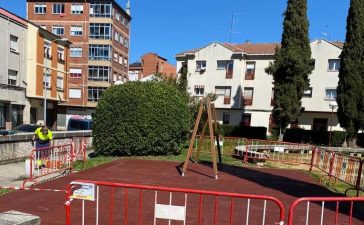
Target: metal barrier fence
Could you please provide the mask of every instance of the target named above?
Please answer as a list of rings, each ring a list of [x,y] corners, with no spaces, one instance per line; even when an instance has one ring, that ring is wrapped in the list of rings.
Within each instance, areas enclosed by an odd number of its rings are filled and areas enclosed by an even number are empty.
[[[29,164],[29,178],[23,181],[22,187],[25,187],[26,182],[37,182],[37,178],[43,177],[51,174],[58,173],[64,173],[68,171],[71,172],[73,167],[74,158],[73,147],[73,143],[57,146],[53,146],[41,148],[36,148],[32,149],[29,158],[30,163]]]
[[[327,225],[332,225],[347,224],[351,225],[358,224],[362,225],[364,220],[363,208],[357,204],[364,202],[364,197],[356,197],[352,198],[344,197],[309,197],[307,198],[301,198],[292,203],[289,210],[288,221],[288,225],[293,225],[297,224],[302,225],[314,224]]]
[[[75,161],[79,160],[84,161],[86,160],[86,152],[87,142],[86,138],[82,138],[78,137],[79,138],[72,138],[72,140],[74,152]]]
[[[332,179],[341,181],[354,187],[346,190],[355,189],[358,196],[360,190],[364,190],[364,174],[363,168],[364,160],[358,157],[348,156],[341,153],[337,153],[328,149],[315,147],[313,152],[312,157],[310,168],[310,173],[314,167],[322,172],[329,177],[329,185]]]
[[[268,196],[242,194],[178,188],[174,188],[128,184],[78,180],[71,183],[68,188],[67,201],[65,204],[66,216],[66,225],[83,224],[81,225],[116,224],[156,224],[177,221],[181,224],[248,224],[284,224],[284,206],[278,199]]]

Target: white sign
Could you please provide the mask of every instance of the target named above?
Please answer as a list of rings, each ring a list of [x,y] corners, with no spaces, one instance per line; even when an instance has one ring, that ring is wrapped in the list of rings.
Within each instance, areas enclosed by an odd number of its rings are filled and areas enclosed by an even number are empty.
[[[162,219],[170,220],[185,221],[186,215],[186,207],[184,206],[167,205],[161,204],[155,204],[155,218]]]
[[[75,187],[75,189],[71,197],[73,199],[78,199],[91,201],[95,201],[95,184],[90,183],[76,182],[71,182],[71,185]]]
[[[283,153],[284,151],[284,147],[274,147],[274,152],[278,152]]]

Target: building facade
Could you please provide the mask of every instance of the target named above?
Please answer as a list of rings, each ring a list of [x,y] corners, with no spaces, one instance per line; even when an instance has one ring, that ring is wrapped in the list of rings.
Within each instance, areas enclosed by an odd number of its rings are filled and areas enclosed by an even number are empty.
[[[58,112],[58,124],[62,126],[66,126],[67,120],[72,117],[83,118],[90,118],[103,92],[115,82],[119,80],[127,79],[128,71],[130,22],[131,18],[129,14],[114,0],[99,1],[93,0],[61,0],[57,1],[49,0],[44,1],[32,0],[27,0],[27,13],[28,19],[55,34],[62,37],[67,38],[73,43],[70,47],[69,68],[68,82],[69,90],[69,99]]]
[[[68,101],[68,80],[69,62],[68,64],[70,42],[64,40],[60,37],[38,26],[28,22],[27,59],[27,87],[26,94],[28,99],[26,109],[29,110],[29,118],[27,122],[32,124],[45,123],[50,127],[57,130],[57,111],[61,104]],[[46,115],[44,114],[44,110],[46,110]],[[45,120],[44,116],[46,116],[46,121]]]
[[[11,129],[18,125],[22,124],[28,116],[25,108],[26,104],[26,88],[27,84],[26,79],[26,59],[27,21],[9,12],[4,9],[0,8],[0,39],[2,40],[0,43],[0,51],[2,54],[2,58],[0,61],[0,129]]]
[[[142,56],[141,57],[141,62],[135,62],[129,65],[129,80],[133,81],[134,80],[139,80],[154,74],[157,73],[163,74],[164,76],[169,77],[175,78],[176,76],[176,67],[168,62],[167,59],[164,58],[160,56],[155,53],[147,53]]]
[[[177,54],[177,72],[185,65],[188,70],[188,87],[191,95],[197,97],[205,96],[210,93],[216,93],[218,97],[215,103],[218,120],[223,124],[267,127],[269,131],[274,125],[271,114],[273,107],[273,77],[265,72],[265,69],[273,59],[275,48],[279,47],[279,43],[265,43],[257,44],[247,43],[241,44],[213,43],[204,47]],[[315,61],[315,67],[310,77],[310,88],[306,90],[302,102],[302,111],[297,121],[292,121],[291,127],[298,127],[310,130],[334,130],[342,130],[336,116],[336,109],[332,110],[329,105],[336,101],[336,89],[338,81],[338,72],[340,65],[339,55],[342,49],[342,43],[317,40],[311,42],[312,56]]]

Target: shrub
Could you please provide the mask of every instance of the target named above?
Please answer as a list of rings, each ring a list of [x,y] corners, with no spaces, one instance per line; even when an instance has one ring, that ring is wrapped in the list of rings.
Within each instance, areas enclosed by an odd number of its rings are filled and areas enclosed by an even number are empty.
[[[287,129],[285,134],[284,135],[283,141],[297,143],[305,143],[317,145],[328,146],[329,144],[329,138],[330,132],[328,131],[316,131],[300,129]],[[345,139],[346,133],[342,131],[333,131],[332,134],[331,146],[334,147],[341,147]]]
[[[220,127],[222,131],[221,132],[227,137],[244,137],[250,139],[258,139],[265,140],[266,138],[267,127],[253,127],[235,126],[225,125],[221,125]]]
[[[183,134],[187,133],[190,127],[190,115],[188,109],[187,103],[178,90],[172,86],[162,82],[127,82],[126,84],[114,86],[105,91],[101,99],[98,104],[94,117],[93,138],[96,155],[112,156],[119,155],[125,156],[136,155],[152,155],[175,154],[179,153],[178,142]]]

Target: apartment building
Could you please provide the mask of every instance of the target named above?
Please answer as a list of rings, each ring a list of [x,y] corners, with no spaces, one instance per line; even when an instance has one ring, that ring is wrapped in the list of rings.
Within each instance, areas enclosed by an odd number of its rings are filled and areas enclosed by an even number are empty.
[[[280,43],[247,43],[241,44],[213,43],[203,47],[176,54],[178,72],[185,65],[188,70],[188,86],[190,94],[196,97],[205,96],[209,93],[215,93],[219,96],[215,102],[218,120],[223,124],[250,126],[260,126],[267,127],[269,131],[274,125],[271,114],[273,107],[273,77],[265,72],[265,69],[273,59],[275,48],[279,47]],[[312,57],[315,61],[315,67],[310,77],[310,87],[305,93],[302,100],[302,111],[297,121],[292,121],[291,127],[298,127],[310,130],[329,130],[331,125],[333,130],[342,130],[336,116],[336,109],[331,110],[330,106],[336,99],[336,89],[338,81],[338,73],[340,66],[339,56],[342,50],[343,44],[339,42],[331,42],[324,40],[316,40],[311,42]]]
[[[176,76],[176,67],[168,62],[167,59],[164,58],[154,53],[149,52],[141,56],[141,61],[130,64],[129,69],[129,80],[139,80],[143,78],[150,77],[148,76],[158,73],[165,75],[163,76],[175,78]]]
[[[0,39],[2,40],[0,43],[0,51],[2,55],[0,62],[0,129],[11,129],[16,126],[23,123],[23,122],[27,116],[25,111],[26,99],[26,59],[27,21],[9,12],[2,8],[0,8]]]
[[[68,84],[69,88],[69,99],[58,112],[58,121],[59,125],[66,126],[67,120],[72,117],[90,118],[103,92],[116,81],[126,79],[128,74],[129,44],[130,23],[131,17],[115,0],[106,0],[102,1],[90,0],[60,0],[56,1],[52,0],[41,1],[37,0],[27,0],[27,13],[28,19],[55,34],[62,37],[67,38],[73,43],[70,48]]]
[[[68,59],[70,42],[30,22],[28,23],[27,42],[27,51],[26,55],[27,61],[26,65],[27,75],[26,79],[27,83],[26,95],[27,97],[27,105],[26,109],[29,110],[29,120],[27,117],[27,123],[42,123],[46,122],[47,126],[56,129],[57,127],[57,112],[61,104],[68,101],[68,76],[69,66]]]

